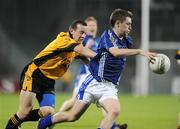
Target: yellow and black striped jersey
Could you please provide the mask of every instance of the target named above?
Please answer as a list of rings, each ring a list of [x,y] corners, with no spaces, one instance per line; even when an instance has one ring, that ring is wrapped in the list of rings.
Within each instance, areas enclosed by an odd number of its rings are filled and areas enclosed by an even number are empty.
[[[176,53],[175,58],[179,60],[180,58],[180,50],[177,50]]]
[[[65,32],[61,32],[54,41],[53,41],[43,50],[35,57],[32,64],[31,65],[35,64],[45,76],[51,79],[57,79],[64,75],[64,74],[67,70],[70,64],[73,60],[73,59],[79,54],[74,51],[73,52],[74,47],[78,45],[80,43],[78,43],[73,39],[71,38],[70,34]]]

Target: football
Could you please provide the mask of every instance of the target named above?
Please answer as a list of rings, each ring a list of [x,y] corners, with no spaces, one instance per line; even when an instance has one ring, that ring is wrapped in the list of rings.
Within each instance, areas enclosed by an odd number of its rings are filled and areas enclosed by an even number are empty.
[[[150,68],[154,73],[159,74],[163,74],[167,72],[170,68],[171,64],[169,57],[164,54],[158,54],[158,56],[153,58],[155,59],[153,61],[152,59],[149,63]]]

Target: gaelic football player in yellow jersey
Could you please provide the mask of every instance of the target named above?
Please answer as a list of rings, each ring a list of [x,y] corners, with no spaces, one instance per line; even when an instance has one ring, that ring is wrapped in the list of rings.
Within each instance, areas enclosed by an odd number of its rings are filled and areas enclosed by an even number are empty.
[[[41,117],[54,113],[54,107],[55,101],[54,88],[55,80],[61,78],[67,70],[69,66],[75,57],[81,55],[92,58],[97,54],[84,46],[81,43],[85,36],[86,32],[87,26],[85,22],[80,20],[76,20],[71,24],[69,28],[69,32],[61,32],[54,41],[53,41],[33,59],[24,69],[21,75],[20,86],[21,86],[20,99],[19,107],[18,112],[11,117],[6,125],[6,129],[16,129],[20,128],[21,123],[25,121],[37,121]],[[33,103],[35,96],[39,103],[40,108],[33,110]]]
[[[177,50],[175,55],[175,59],[176,59],[178,64],[180,65],[180,50]],[[178,125],[177,129],[180,129],[180,113],[179,111],[178,120]]]

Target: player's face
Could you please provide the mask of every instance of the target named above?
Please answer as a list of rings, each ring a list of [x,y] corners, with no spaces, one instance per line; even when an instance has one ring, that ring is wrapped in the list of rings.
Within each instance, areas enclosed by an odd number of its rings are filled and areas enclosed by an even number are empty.
[[[86,34],[87,30],[87,26],[86,26],[79,24],[78,24],[76,29],[73,29],[71,32],[72,35],[74,40],[78,42],[82,42],[82,41],[84,38]]]
[[[132,19],[130,17],[126,17],[126,18],[123,22],[119,24],[119,31],[121,35],[126,36],[129,34],[132,28],[131,24],[132,26]]]
[[[95,37],[97,33],[97,23],[94,21],[90,21],[86,22],[87,24],[88,29],[87,30],[87,34],[91,35]]]

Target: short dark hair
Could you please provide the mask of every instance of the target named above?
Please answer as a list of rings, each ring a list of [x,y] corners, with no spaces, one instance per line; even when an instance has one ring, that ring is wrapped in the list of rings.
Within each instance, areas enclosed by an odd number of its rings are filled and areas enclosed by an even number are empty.
[[[111,27],[114,27],[116,21],[118,20],[122,23],[126,18],[127,17],[133,18],[133,16],[132,12],[118,8],[119,9],[115,9],[111,14],[110,19],[110,23]]]
[[[82,20],[74,20],[71,24],[69,28],[69,30],[72,29],[77,29],[77,25],[80,24],[84,26],[87,26],[86,22]]]

